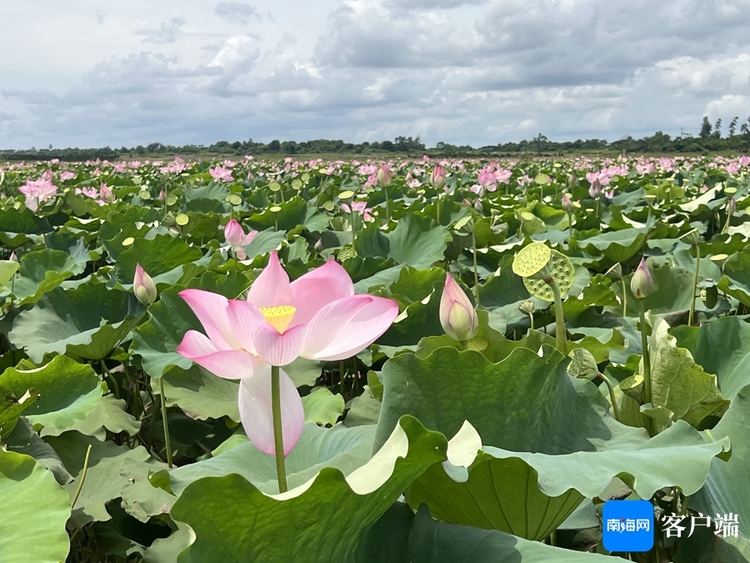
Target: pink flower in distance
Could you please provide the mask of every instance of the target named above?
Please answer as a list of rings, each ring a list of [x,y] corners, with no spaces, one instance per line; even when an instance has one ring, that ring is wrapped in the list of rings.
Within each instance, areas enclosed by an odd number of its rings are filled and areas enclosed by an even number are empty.
[[[250,231],[246,234],[239,223],[236,219],[232,219],[226,224],[224,231],[226,241],[232,248],[238,260],[246,260],[246,253],[243,247],[251,242],[257,234],[257,231]]]
[[[222,181],[231,182],[235,179],[232,176],[232,170],[221,166],[217,166],[214,168],[209,168],[209,172],[214,181]]]
[[[19,191],[26,196],[25,201],[26,207],[32,211],[37,211],[39,204],[50,199],[56,194],[58,187],[52,184],[50,179],[43,177],[35,181],[27,180],[25,185],[19,187]]]
[[[348,213],[350,213],[353,211],[360,213],[365,221],[370,222],[374,221],[374,217],[370,214],[374,210],[371,208],[366,208],[366,201],[358,201],[356,202],[352,202],[351,207],[346,203],[341,204],[342,209]]]
[[[239,404],[242,423],[248,436],[258,449],[272,456],[275,452],[271,411],[271,366],[285,366],[300,357],[324,361],[345,359],[363,350],[385,332],[398,314],[398,304],[392,300],[369,295],[355,295],[352,280],[341,265],[332,260],[291,283],[274,250],[270,256],[269,263],[251,287],[246,300],[229,300],[218,294],[195,289],[185,290],[180,293],[201,322],[206,332],[188,331],[176,351],[220,377],[240,380]],[[280,372],[284,455],[288,454],[297,443],[304,424],[304,414],[300,397],[294,384],[282,368]]]

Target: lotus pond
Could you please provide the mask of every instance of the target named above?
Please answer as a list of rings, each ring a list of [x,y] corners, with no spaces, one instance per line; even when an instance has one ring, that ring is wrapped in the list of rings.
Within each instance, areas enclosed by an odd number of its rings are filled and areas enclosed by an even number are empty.
[[[109,562],[434,563],[639,561],[750,562],[750,214],[750,158],[651,158],[527,160],[262,161],[247,157],[241,161],[24,163],[0,166],[0,560],[4,563]],[[655,547],[648,552],[607,552],[602,507],[611,499],[646,500],[653,506]]]

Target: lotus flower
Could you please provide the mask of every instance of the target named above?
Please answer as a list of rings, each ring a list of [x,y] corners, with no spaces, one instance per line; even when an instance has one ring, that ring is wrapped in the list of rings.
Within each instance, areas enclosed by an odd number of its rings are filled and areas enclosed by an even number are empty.
[[[291,283],[274,250],[270,256],[269,264],[251,286],[246,300],[229,300],[218,294],[195,289],[185,290],[180,293],[201,322],[208,336],[193,330],[187,332],[176,351],[222,378],[240,380],[239,404],[242,423],[248,436],[258,449],[270,455],[275,453],[271,407],[271,366],[285,366],[299,357],[325,361],[345,359],[363,350],[388,329],[398,313],[398,304],[393,300],[367,295],[355,295],[352,280],[341,265],[332,260]],[[285,456],[296,446],[304,424],[304,414],[300,397],[293,381],[280,369],[282,430]]]
[[[232,176],[232,170],[221,166],[217,166],[213,168],[209,168],[209,173],[214,181],[222,181],[231,182],[234,180]]]
[[[454,279],[451,274],[447,272],[445,285],[440,304],[439,312],[440,322],[446,334],[455,340],[465,342],[475,337],[478,330],[478,316],[469,298]]]
[[[56,194],[58,187],[52,184],[51,180],[47,177],[43,177],[35,181],[28,180],[24,186],[19,187],[19,191],[25,195],[25,204],[27,208],[36,213],[40,203],[49,200]]]
[[[234,252],[237,259],[242,260],[246,260],[246,253],[243,247],[251,242],[257,234],[257,231],[249,231],[246,235],[239,222],[235,219],[231,219],[224,228],[225,239]]]
[[[352,202],[351,207],[348,204],[344,203],[341,204],[342,209],[348,213],[357,212],[361,214],[364,221],[370,222],[374,221],[374,217],[370,213],[374,210],[371,208],[366,208],[367,203],[364,201],[359,201],[357,202]]]

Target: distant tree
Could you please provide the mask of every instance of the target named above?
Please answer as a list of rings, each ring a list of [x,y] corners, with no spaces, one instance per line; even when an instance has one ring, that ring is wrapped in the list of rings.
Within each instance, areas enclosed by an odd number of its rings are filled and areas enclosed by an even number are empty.
[[[720,117],[716,122],[714,126],[714,128],[712,136],[715,138],[719,139],[721,138],[721,134],[722,120]]]
[[[707,116],[704,115],[699,135],[703,139],[708,139],[711,135],[712,131],[712,127],[709,121]]]
[[[281,149],[281,144],[279,140],[273,140],[266,145],[266,149],[271,152],[277,152]]]
[[[729,136],[732,137],[736,134],[736,129],[739,117],[735,116],[730,123],[729,128]]]

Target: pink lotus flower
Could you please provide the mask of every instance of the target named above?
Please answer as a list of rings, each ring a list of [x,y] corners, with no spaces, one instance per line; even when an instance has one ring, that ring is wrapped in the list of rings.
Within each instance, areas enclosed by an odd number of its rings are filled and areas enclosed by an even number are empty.
[[[209,168],[209,172],[214,181],[222,181],[231,182],[235,179],[232,176],[232,170],[221,166],[217,166],[214,168]]]
[[[250,288],[246,300],[229,300],[218,294],[194,289],[181,291],[180,296],[186,301],[203,325],[208,336],[193,330],[187,332],[176,351],[222,378],[240,380],[239,404],[242,423],[248,436],[258,449],[272,456],[275,452],[271,405],[271,366],[285,366],[300,357],[324,361],[345,359],[363,350],[388,329],[398,313],[398,304],[393,300],[367,295],[355,295],[352,280],[341,265],[332,260],[291,283],[274,250],[270,256],[269,263]],[[304,414],[300,397],[293,382],[282,368],[280,372],[282,432],[285,456],[296,446],[304,424]]]
[[[243,247],[246,245],[250,244],[257,234],[257,231],[249,231],[246,235],[239,222],[235,219],[231,219],[224,228],[225,239],[234,252],[238,260],[246,260],[246,253]]]
[[[440,322],[446,334],[455,340],[465,342],[475,337],[478,330],[478,316],[469,298],[454,279],[451,274],[447,272],[445,286],[441,298],[439,312]]]
[[[444,186],[445,182],[445,173],[443,167],[438,164],[433,170],[430,177],[430,183],[434,188],[438,190]]]
[[[495,173],[485,168],[480,171],[478,175],[478,182],[481,187],[485,188],[491,192],[496,191],[497,177]]]
[[[58,187],[52,184],[50,179],[42,177],[39,180],[33,181],[28,180],[24,186],[19,187],[19,191],[26,196],[25,201],[26,207],[32,211],[36,212],[40,204],[50,199],[56,194]]]
[[[102,203],[113,203],[115,200],[115,196],[112,188],[101,182],[99,193]]]
[[[360,213],[365,221],[370,222],[374,221],[374,217],[369,213],[374,209],[366,207],[366,201],[358,201],[356,202],[352,202],[351,207],[348,204],[344,203],[341,204],[342,209],[348,213],[352,213],[354,211]]]

